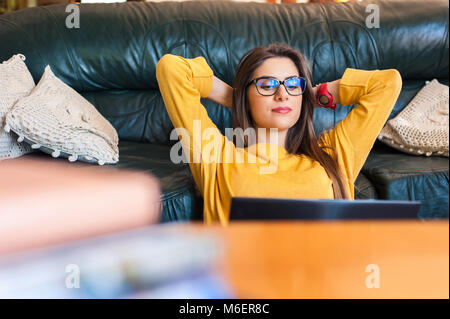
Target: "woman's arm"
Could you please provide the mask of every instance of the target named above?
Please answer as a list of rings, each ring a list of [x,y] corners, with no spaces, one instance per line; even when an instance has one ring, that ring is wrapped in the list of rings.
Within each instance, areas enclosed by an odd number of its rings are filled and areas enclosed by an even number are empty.
[[[226,145],[232,144],[218,129],[209,117],[205,108],[201,103],[201,98],[206,98],[212,90],[213,78],[213,72],[203,56],[191,59],[166,53],[158,62],[156,68],[156,76],[161,94],[168,114],[179,137],[194,178],[202,194],[206,192],[213,193],[217,174],[217,164],[220,160],[221,150]]]
[[[388,118],[400,93],[402,85],[401,75],[396,69],[378,70],[362,70],[347,68],[340,80],[329,82],[329,89],[340,105],[356,105],[337,126],[321,137],[321,142],[334,147],[338,154],[338,161],[341,168],[348,179],[349,186],[353,184],[363,165],[378,135]]]
[[[210,93],[207,97],[209,99],[217,103],[226,107],[232,108],[232,104],[233,88],[215,76],[213,76],[213,84],[212,89]]]

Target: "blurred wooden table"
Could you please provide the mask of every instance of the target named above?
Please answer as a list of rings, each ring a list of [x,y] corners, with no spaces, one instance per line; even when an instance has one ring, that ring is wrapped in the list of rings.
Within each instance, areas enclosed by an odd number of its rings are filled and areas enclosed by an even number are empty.
[[[222,264],[218,265],[217,271],[228,279],[231,287],[239,298],[449,298],[449,220],[432,222],[410,221],[320,222],[231,223],[229,227],[211,226],[204,226],[200,224],[181,224],[167,226],[178,232],[212,233],[223,239],[227,250]]]

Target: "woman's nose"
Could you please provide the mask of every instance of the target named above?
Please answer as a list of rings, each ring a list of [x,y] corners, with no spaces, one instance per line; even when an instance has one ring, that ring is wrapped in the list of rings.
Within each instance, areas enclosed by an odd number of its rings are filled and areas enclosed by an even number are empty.
[[[276,94],[275,93],[275,98],[278,100],[282,100],[287,99],[289,95],[286,90],[284,86],[285,85],[280,85]]]

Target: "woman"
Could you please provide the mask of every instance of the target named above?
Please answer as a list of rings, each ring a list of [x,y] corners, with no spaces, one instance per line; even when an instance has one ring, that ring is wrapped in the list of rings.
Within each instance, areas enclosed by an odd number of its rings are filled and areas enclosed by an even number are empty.
[[[313,128],[313,113],[315,107],[320,107],[317,97],[319,89],[313,86],[308,62],[302,54],[286,44],[278,43],[263,47],[256,47],[244,54],[237,67],[233,88],[217,78],[203,57],[189,59],[169,54],[164,55],[157,64],[156,75],[161,93],[169,115],[179,136],[193,176],[204,198],[204,221],[208,223],[216,221],[227,225],[232,197],[308,198],[313,199],[354,199],[354,182],[395,103],[401,90],[402,82],[399,72],[395,69],[370,71],[347,68],[342,78],[321,86],[320,95],[332,97],[332,103],[328,106],[358,104],[335,128],[316,137]],[[208,116],[205,107],[199,102],[202,96],[234,110],[235,127],[244,132],[243,147],[238,147],[220,132]],[[257,133],[245,135],[246,129]]]

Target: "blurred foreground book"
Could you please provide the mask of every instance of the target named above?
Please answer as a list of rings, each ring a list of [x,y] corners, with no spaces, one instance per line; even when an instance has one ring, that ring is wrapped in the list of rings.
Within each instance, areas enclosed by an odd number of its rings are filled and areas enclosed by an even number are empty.
[[[222,244],[214,236],[208,235],[178,234],[160,227],[151,227],[108,235],[47,248],[0,257],[0,298],[208,298],[229,298],[233,296],[226,282],[214,272],[214,264],[220,262],[223,250]]]
[[[118,169],[115,165],[102,167],[80,162],[70,163],[62,158],[54,159],[43,153],[33,153],[19,158],[0,161],[0,231],[0,255],[76,240],[150,225],[159,222],[161,212],[160,187],[157,178],[145,172],[127,169]]]

